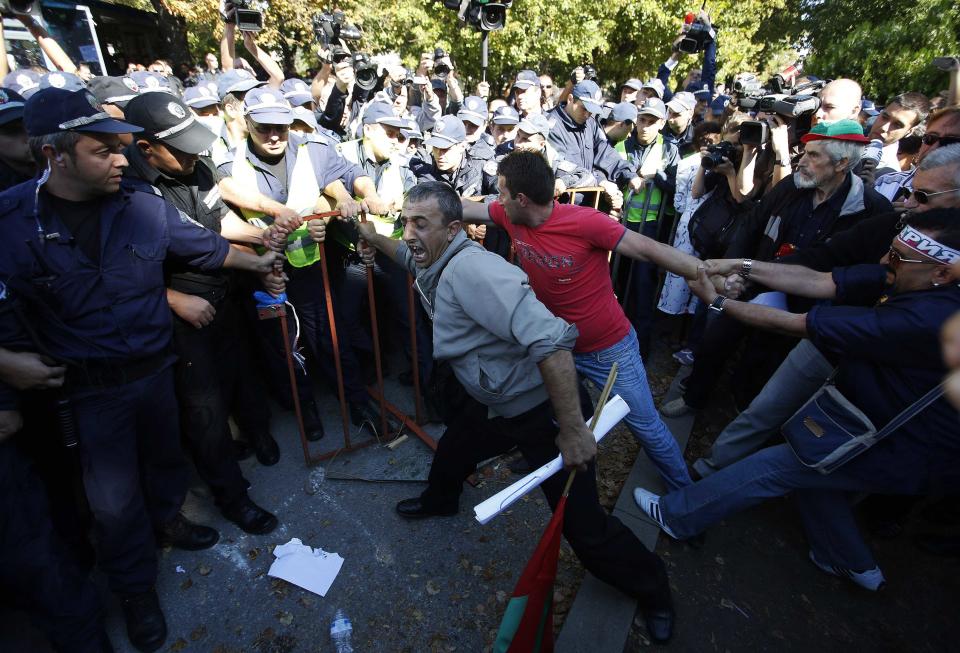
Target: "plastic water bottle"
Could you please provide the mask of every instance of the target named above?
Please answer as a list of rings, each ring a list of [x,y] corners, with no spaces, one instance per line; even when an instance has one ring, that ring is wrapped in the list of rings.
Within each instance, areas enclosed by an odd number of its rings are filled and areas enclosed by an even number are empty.
[[[334,644],[337,653],[353,653],[353,649],[351,641],[352,635],[352,624],[342,609],[338,609],[335,614],[330,629],[330,637]]]

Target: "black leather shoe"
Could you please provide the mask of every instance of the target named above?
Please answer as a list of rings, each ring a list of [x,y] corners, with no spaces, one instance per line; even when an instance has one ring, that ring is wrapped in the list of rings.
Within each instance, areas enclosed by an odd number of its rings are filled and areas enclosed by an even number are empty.
[[[221,514],[249,534],[260,535],[268,533],[274,530],[278,524],[277,518],[257,505],[247,496],[221,508]]]
[[[232,443],[234,456],[237,461],[242,461],[247,459],[254,455],[254,450],[250,442],[243,440],[233,440]]]
[[[155,589],[141,594],[129,595],[120,599],[125,618],[128,637],[130,641],[138,651],[151,652],[158,650],[165,642],[167,635],[167,628]]]
[[[325,433],[321,419],[319,415],[319,410],[315,403],[311,401],[304,405],[303,410],[304,429],[307,440],[313,442],[317,441],[323,438]]]
[[[264,466],[271,466],[277,463],[280,458],[280,451],[277,442],[269,432],[253,434],[246,435],[259,463]]]
[[[159,537],[161,545],[168,545],[179,549],[193,551],[206,549],[215,545],[219,539],[219,534],[215,529],[194,523],[187,519],[182,513],[178,513],[175,517],[162,528]]]
[[[652,642],[660,644],[666,643],[671,639],[672,635],[675,617],[675,612],[671,609],[665,610],[650,610],[644,612],[644,616],[648,634]]]
[[[396,506],[396,511],[405,518],[414,519],[438,516],[451,516],[456,515],[459,511],[457,505],[451,509],[440,509],[424,504],[420,497],[399,501]]]

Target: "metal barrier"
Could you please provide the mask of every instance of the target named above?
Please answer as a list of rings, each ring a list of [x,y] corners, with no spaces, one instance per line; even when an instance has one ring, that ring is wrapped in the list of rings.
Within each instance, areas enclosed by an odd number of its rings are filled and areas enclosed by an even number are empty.
[[[390,440],[400,435],[405,428],[435,451],[437,442],[420,427],[422,413],[416,332],[416,316],[412,280],[408,292],[408,307],[411,325],[410,331],[415,400],[415,420],[388,401],[384,392],[382,359],[379,338],[373,266],[367,266],[367,289],[370,314],[377,383],[377,387],[367,387],[368,394],[380,404],[380,428],[385,440]],[[289,344],[285,313],[281,310],[277,311],[284,340],[295,410],[306,465],[311,466],[345,452],[350,452],[383,442],[377,433],[374,437],[357,443],[351,442],[349,415],[346,402],[341,359],[325,244],[321,242],[319,263],[323,280],[328,322],[330,330],[343,431],[344,446],[322,454],[311,454],[305,433],[293,365],[293,359]],[[400,431],[391,434],[387,431],[387,413],[397,418],[401,424]],[[341,216],[339,211],[329,211],[305,216],[304,221]]]

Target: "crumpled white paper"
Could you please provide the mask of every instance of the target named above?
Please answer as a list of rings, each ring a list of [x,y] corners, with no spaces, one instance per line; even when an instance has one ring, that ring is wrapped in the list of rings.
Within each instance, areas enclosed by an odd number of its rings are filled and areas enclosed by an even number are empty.
[[[275,547],[273,553],[276,558],[268,572],[269,576],[282,579],[321,596],[326,594],[342,567],[344,559],[336,553],[329,553],[319,548],[315,549],[302,543],[299,538],[292,538],[289,542]]]

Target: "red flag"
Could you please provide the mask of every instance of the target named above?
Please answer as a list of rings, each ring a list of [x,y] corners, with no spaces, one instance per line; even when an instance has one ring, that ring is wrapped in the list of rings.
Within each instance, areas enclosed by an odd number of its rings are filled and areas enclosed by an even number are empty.
[[[514,589],[513,595],[506,608],[492,653],[550,653],[554,650],[553,631],[553,588],[557,571],[560,542],[567,496],[562,496],[540,541]]]

